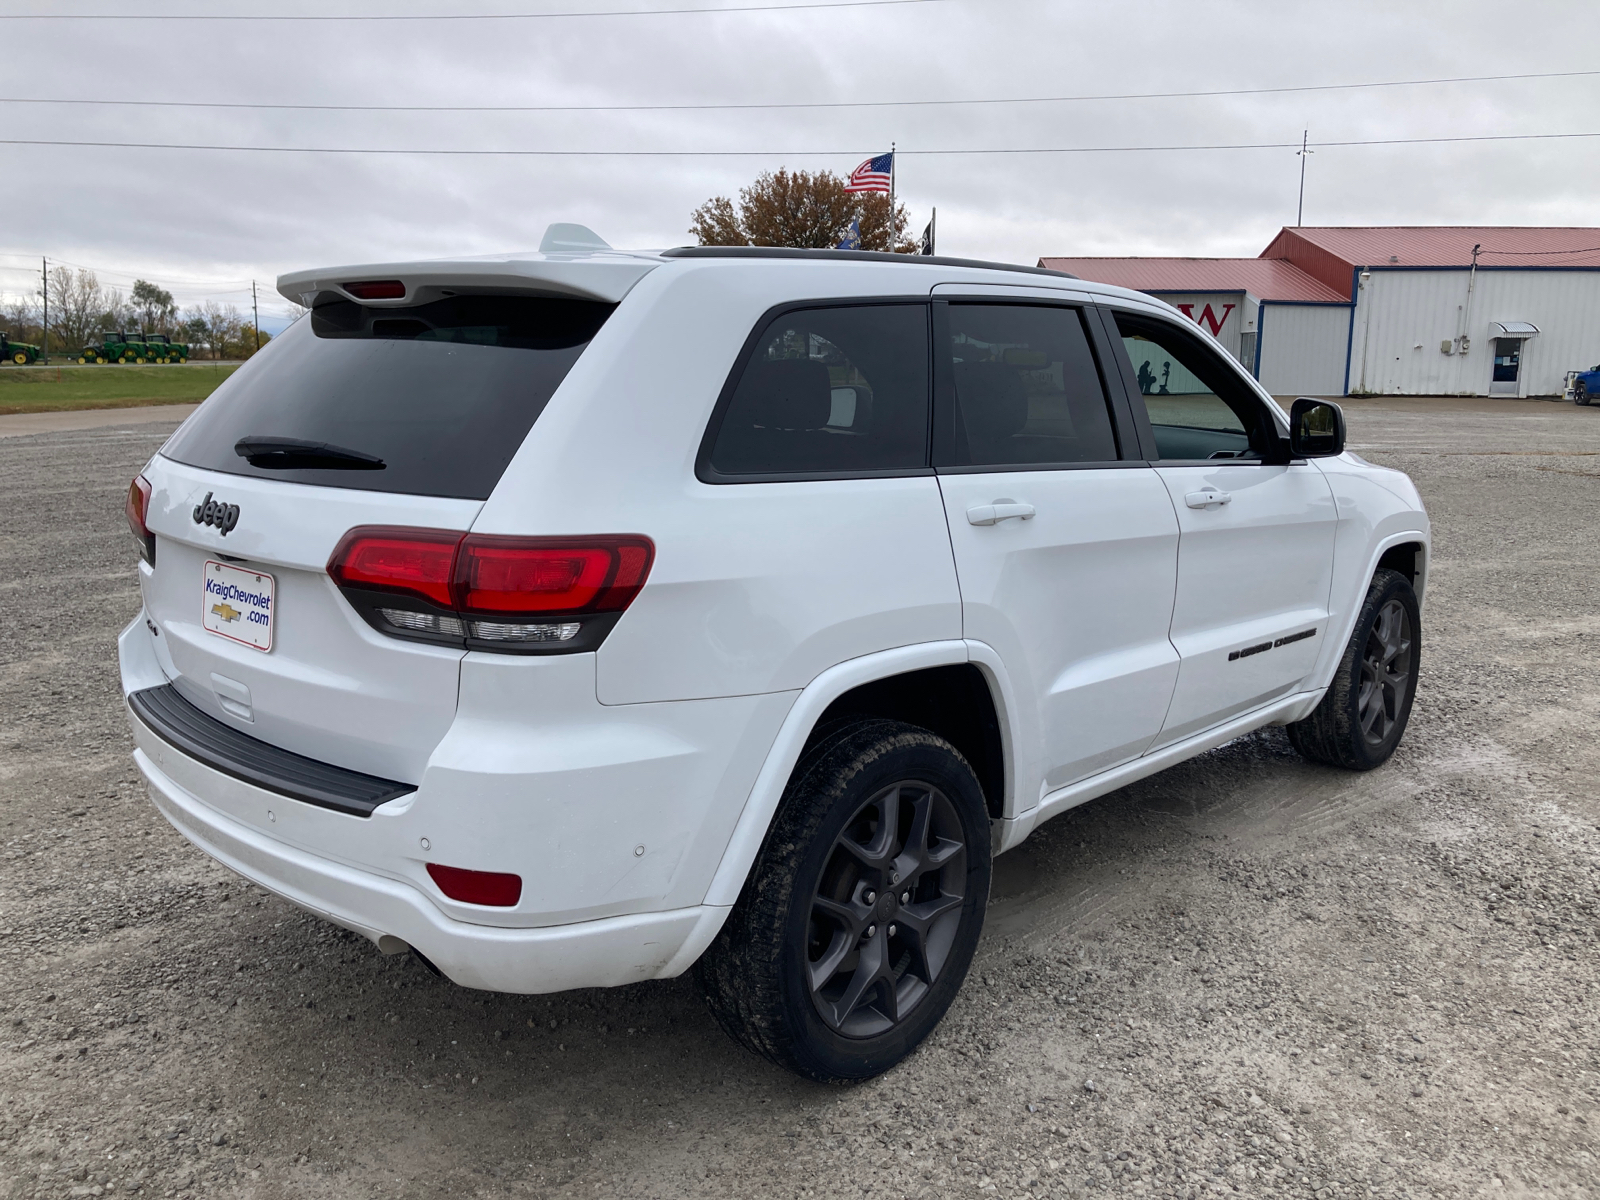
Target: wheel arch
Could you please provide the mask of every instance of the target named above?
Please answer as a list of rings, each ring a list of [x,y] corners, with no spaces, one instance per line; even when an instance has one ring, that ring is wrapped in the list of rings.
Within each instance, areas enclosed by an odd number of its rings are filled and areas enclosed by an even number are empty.
[[[1014,786],[1004,689],[987,666],[973,662],[966,641],[944,641],[897,648],[850,660],[821,673],[800,693],[773,742],[709,886],[705,905],[734,905],[757,856],[797,762],[821,725],[850,716],[885,716],[930,728],[957,746],[973,764],[993,817],[1005,815]],[[956,723],[977,713],[984,726],[980,734],[955,729]]]
[[[1349,596],[1343,598],[1343,609],[1339,612],[1337,628],[1330,627],[1330,632],[1338,634],[1326,643],[1313,680],[1313,690],[1320,694],[1329,686],[1360,612],[1361,602],[1377,570],[1384,568],[1393,569],[1407,575],[1417,595],[1420,609],[1424,600],[1431,541],[1427,531],[1411,528],[1392,531],[1375,540],[1368,554],[1364,571],[1356,576]]]

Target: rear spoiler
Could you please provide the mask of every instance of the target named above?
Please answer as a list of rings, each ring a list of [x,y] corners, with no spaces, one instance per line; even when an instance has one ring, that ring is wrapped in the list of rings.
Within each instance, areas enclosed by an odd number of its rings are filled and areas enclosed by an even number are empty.
[[[619,302],[643,276],[662,264],[658,257],[611,252],[553,257],[532,254],[525,256],[498,256],[491,259],[360,264],[291,273],[278,277],[276,290],[289,301],[307,307],[339,301],[353,301],[375,307],[394,307],[430,302],[458,292],[498,292]]]

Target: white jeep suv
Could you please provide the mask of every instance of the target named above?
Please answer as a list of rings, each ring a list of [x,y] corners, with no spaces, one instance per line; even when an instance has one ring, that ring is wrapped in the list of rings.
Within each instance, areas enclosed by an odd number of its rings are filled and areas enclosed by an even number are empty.
[[[906,1056],[940,1020],[967,971],[984,919],[992,856],[1019,844],[1040,821],[1264,725],[1279,724],[1308,758],[1359,770],[1384,763],[1404,731],[1416,684],[1429,524],[1411,481],[1346,452],[1338,407],[1301,399],[1288,417],[1216,343],[1160,301],[1042,270],[872,253],[700,248],[644,253],[585,250],[349,267],[286,275],[278,290],[311,310],[219,388],[149,462],[128,493],[144,607],[119,640],[137,761],[164,816],[208,855],[282,897],[470,987],[528,994],[697,973],[718,1021],[749,1048],[813,1079],[862,1079]]]

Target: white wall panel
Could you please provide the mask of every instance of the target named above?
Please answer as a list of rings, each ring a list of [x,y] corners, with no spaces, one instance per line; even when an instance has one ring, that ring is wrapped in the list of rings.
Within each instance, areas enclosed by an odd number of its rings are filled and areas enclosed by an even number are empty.
[[[1336,396],[1344,393],[1344,376],[1351,312],[1349,305],[1312,305],[1263,302],[1259,320],[1260,354],[1259,381],[1271,393],[1278,396]]]
[[[1205,292],[1197,293],[1155,292],[1149,293],[1176,307],[1219,342],[1228,353],[1241,361],[1241,334],[1255,331],[1257,327],[1257,303],[1255,298],[1242,292]],[[1247,368],[1253,367],[1253,362],[1244,362]]]
[[[1351,394],[1488,395],[1495,344],[1489,324],[1494,321],[1529,321],[1542,332],[1524,343],[1519,382],[1521,395],[1559,395],[1566,371],[1600,363],[1600,270],[1478,270],[1467,314],[1468,270],[1374,269],[1359,290],[1351,344],[1349,387]],[[1472,341],[1468,354],[1443,354],[1440,347],[1464,331]]]

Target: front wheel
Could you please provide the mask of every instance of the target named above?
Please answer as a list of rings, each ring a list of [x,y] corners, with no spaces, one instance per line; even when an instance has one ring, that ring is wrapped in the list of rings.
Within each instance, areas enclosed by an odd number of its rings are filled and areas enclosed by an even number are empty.
[[[21,365],[26,365],[29,361],[25,352],[17,352],[12,356],[14,364]]]
[[[1586,406],[1590,404],[1590,399],[1586,385],[1582,380],[1575,383],[1573,391],[1574,403],[1581,406]]]
[[[808,750],[795,770],[760,854],[735,908],[695,972],[715,1018],[735,1040],[780,1066],[817,1081],[844,1082],[874,1077],[904,1059],[936,1027],[962,984],[981,932],[990,884],[989,820],[981,787],[961,753],[926,729],[888,720],[860,719],[835,728]]]
[[[1378,569],[1373,578],[1333,680],[1320,704],[1308,717],[1285,728],[1293,747],[1309,760],[1356,770],[1371,770],[1391,757],[1405,730],[1415,694],[1420,664],[1420,614],[1416,596],[1409,579],[1394,570]]]

